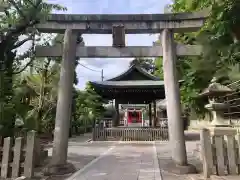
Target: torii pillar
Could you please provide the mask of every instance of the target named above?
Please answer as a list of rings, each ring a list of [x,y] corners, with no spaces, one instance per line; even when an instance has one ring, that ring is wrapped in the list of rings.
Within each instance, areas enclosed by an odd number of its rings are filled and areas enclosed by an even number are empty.
[[[60,79],[59,84],[56,116],[54,134],[53,150],[52,155],[52,159],[50,165],[46,170],[45,174],[60,174],[58,173],[64,174],[69,173],[75,171],[74,165],[67,163],[68,143],[69,131],[70,127],[71,115],[72,100],[73,94],[72,95],[73,89],[74,74],[75,68],[76,51],[77,43],[77,34],[70,29],[66,29],[64,37],[63,50],[61,68]]]
[[[165,94],[167,107],[167,111],[168,123],[170,143],[171,143],[172,157],[176,168],[172,168],[172,171],[179,173],[190,173],[196,171],[195,167],[188,165],[184,133],[183,121],[181,117],[181,113],[180,94],[178,81],[176,69],[176,59],[177,61],[176,46],[174,40],[174,32],[170,29],[164,29],[161,34],[161,40],[163,52],[163,64],[164,80]]]

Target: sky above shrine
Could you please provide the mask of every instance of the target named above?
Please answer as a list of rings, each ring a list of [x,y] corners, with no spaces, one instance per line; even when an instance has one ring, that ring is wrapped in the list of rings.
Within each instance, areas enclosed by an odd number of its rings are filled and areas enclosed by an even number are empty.
[[[171,0],[47,0],[50,2],[59,4],[66,7],[68,10],[63,13],[80,14],[138,14],[159,13],[163,13],[166,6],[171,3]],[[79,63],[82,64],[77,67],[77,73],[79,82],[77,86],[80,89],[84,89],[86,82],[91,81],[97,81],[101,80],[101,70],[103,69],[104,80],[106,80],[116,76],[120,74],[129,68],[129,64],[133,58],[126,58],[122,59],[118,58],[82,58]],[[133,46],[141,45],[144,46],[151,46],[156,39],[157,41],[158,35],[156,34],[151,35],[147,34],[142,35],[126,35],[126,45]],[[112,39],[111,35],[97,35],[83,35],[84,41],[86,46],[112,46]]]

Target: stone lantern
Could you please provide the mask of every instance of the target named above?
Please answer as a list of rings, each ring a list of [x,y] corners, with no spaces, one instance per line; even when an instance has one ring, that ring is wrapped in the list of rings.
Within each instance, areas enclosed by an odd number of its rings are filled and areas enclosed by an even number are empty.
[[[202,96],[207,96],[209,101],[209,104],[205,105],[205,108],[209,110],[211,112],[213,120],[212,118],[212,120],[211,125],[215,127],[226,127],[230,126],[225,120],[223,115],[225,110],[228,109],[229,105],[225,103],[221,102],[219,102],[218,98],[227,94],[233,92],[229,87],[222,85],[219,83],[217,83],[217,79],[215,77],[211,80],[211,84],[199,95]]]

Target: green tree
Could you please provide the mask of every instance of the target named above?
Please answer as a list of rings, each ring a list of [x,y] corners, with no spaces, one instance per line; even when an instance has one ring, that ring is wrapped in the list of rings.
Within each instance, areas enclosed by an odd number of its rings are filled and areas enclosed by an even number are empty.
[[[64,9],[58,5],[50,4],[46,3],[41,0],[7,0],[8,7],[0,16],[1,21],[0,22],[0,83],[0,124],[6,129],[1,132],[3,136],[13,135],[14,124],[15,122],[15,104],[12,102],[13,98],[13,82],[14,74],[17,74],[23,71],[33,60],[33,55],[31,58],[31,54],[33,54],[33,48],[32,48],[21,56],[17,56],[16,53],[17,49],[30,40],[35,41],[35,36],[37,32],[33,26],[45,18],[52,9]],[[25,59],[30,57],[29,61],[24,68],[20,66]],[[22,35],[24,35],[24,39],[18,38]]]
[[[95,119],[100,119],[103,117],[105,110],[103,104],[108,103],[100,96],[99,96],[91,86],[88,82],[87,85],[84,91],[77,90],[75,91],[76,95],[75,98],[76,104],[76,108],[74,112],[75,117],[76,117],[74,121],[72,123],[72,127],[78,129],[80,128],[80,132],[82,128],[91,127]],[[77,131],[79,130],[74,130]]]
[[[90,112],[92,112],[93,117],[94,119],[98,119],[102,118],[105,111],[105,109],[103,105],[105,103],[107,103],[108,102],[101,97],[101,96],[97,94],[93,87],[92,87],[90,83],[87,83],[85,90],[86,91],[86,95],[87,97],[85,101],[87,104],[89,108]]]
[[[56,107],[57,97],[58,84],[59,78],[60,66],[59,62],[56,62],[50,58],[39,59],[35,60],[33,68],[34,68],[35,73],[26,73],[24,79],[27,83],[25,84],[32,90],[33,96],[31,99],[30,104],[32,108],[23,119],[26,123],[26,125],[30,129],[34,129],[40,133],[44,130],[49,131],[53,127]]]
[[[28,129],[33,129],[40,133],[50,133],[53,131],[56,111],[57,102],[58,86],[61,64],[61,58],[37,58],[32,62],[31,67],[27,68],[22,74],[23,74],[22,80],[23,78],[26,83],[23,85],[17,86],[19,91],[23,91],[19,97],[21,98],[26,96],[26,94],[30,96],[30,100],[28,104],[31,107],[24,116],[20,116],[24,122],[24,127]],[[52,40],[51,44],[61,44],[63,41],[63,35],[58,35]],[[76,71],[75,73],[75,78],[74,83],[76,86],[77,82]],[[74,111],[75,104],[74,97],[73,100],[73,109]],[[76,67],[78,61],[76,58]],[[46,44],[49,45],[49,42]]]
[[[158,77],[162,80],[164,80],[163,71],[163,63],[162,65],[163,61],[162,57],[159,57],[155,59],[154,62],[154,66],[155,66],[153,74]]]
[[[237,12],[240,10],[239,1],[228,0],[224,1],[220,0],[219,1],[203,0],[198,1],[192,0],[175,0],[171,6],[170,5],[172,13],[181,12],[192,12],[206,9],[210,10],[210,15],[206,22],[205,26],[198,32],[194,33],[183,33],[175,34],[175,40],[179,43],[192,45],[195,44],[199,44],[203,46],[203,54],[199,57],[186,57],[178,58],[178,67],[179,79],[185,80],[184,81],[181,87],[181,92],[182,102],[186,108],[193,109],[200,115],[205,113],[204,104],[206,100],[198,98],[198,93],[208,86],[209,82],[214,76],[219,78],[224,83],[228,83],[234,79],[238,78],[239,70],[239,48],[238,37],[236,32],[236,28],[239,27],[239,17]]]
[[[86,102],[86,97],[87,99],[86,92],[84,91],[77,90],[75,91],[75,95],[76,107],[74,113],[75,118],[72,123],[72,128],[75,128],[75,132],[76,132],[82,131],[81,127],[82,128],[84,129],[85,132],[86,126],[90,126],[92,123],[89,116],[89,111],[90,111],[87,103]]]

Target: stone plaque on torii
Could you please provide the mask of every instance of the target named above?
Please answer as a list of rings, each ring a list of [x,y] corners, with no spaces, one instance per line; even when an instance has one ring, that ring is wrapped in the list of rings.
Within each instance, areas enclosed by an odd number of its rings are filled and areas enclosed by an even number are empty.
[[[207,16],[205,12],[200,12],[196,13],[159,14],[115,15],[110,15],[106,14],[102,15],[81,15],[53,14],[48,17],[47,21],[37,26],[40,32],[57,33],[65,33],[63,45],[58,46],[36,47],[36,55],[40,57],[63,57],[62,61],[59,88],[57,108],[54,137],[53,158],[52,164],[58,165],[66,163],[67,155],[67,150],[62,149],[68,144],[68,135],[71,112],[72,87],[74,74],[75,58],[80,57],[89,58],[100,57],[104,58],[109,57],[115,58],[132,57],[156,57],[163,56],[164,83],[167,108],[168,122],[170,141],[172,148],[172,158],[177,166],[181,166],[185,172],[191,171],[187,163],[187,159],[183,125],[181,117],[180,97],[178,81],[176,74],[176,62],[177,56],[197,56],[201,54],[201,46],[195,45],[187,45],[175,44],[173,36],[174,32],[191,32],[199,30],[202,27]],[[108,47],[104,46],[90,47],[76,44],[77,33],[84,34],[113,34],[113,47]],[[157,33],[161,33],[161,45],[157,46],[125,46],[125,34],[145,34]]]

